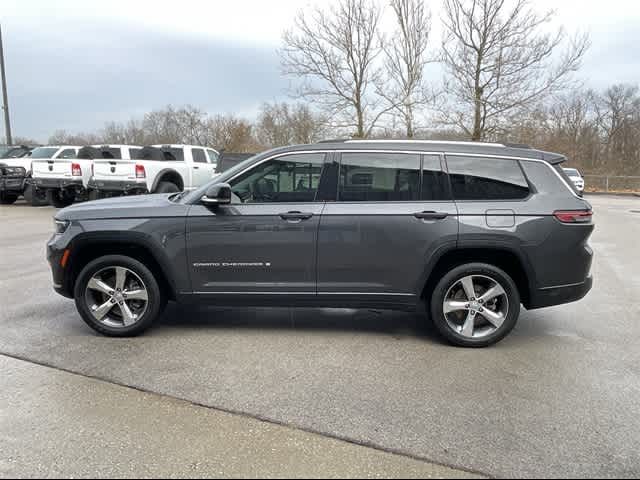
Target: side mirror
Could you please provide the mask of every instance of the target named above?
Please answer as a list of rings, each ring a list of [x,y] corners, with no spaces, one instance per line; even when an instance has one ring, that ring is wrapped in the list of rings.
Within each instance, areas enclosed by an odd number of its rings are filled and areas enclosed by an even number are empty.
[[[201,202],[205,205],[209,206],[213,206],[227,204],[231,204],[232,193],[230,185],[226,183],[219,183],[213,185],[207,189],[205,195],[201,198]]]

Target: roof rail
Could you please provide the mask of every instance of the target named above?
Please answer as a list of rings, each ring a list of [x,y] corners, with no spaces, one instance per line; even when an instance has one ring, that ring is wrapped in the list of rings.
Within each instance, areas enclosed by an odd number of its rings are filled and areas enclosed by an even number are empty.
[[[505,147],[505,145],[501,143],[475,142],[476,141],[459,141],[437,140],[427,140],[405,139],[351,139],[344,142],[347,143],[409,143],[432,144],[442,144],[465,145],[490,146],[493,147]]]
[[[342,138],[340,139],[327,139],[316,142],[318,143],[344,143],[350,140],[351,139]]]
[[[510,143],[504,142],[503,144],[505,147],[512,148],[528,149],[532,149],[532,147],[530,145],[521,143]]]

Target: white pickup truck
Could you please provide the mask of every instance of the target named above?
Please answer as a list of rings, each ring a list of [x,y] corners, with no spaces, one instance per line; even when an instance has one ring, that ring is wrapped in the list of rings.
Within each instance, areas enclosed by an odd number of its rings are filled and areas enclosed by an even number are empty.
[[[96,159],[112,159],[116,160],[123,159],[128,160],[136,156],[142,147],[129,145],[95,145],[82,147],[62,147],[62,151],[51,158],[33,160],[33,183],[38,189],[45,190],[47,200],[55,207],[62,208],[72,204],[78,195],[90,193],[89,182],[93,173],[93,164]]]
[[[199,146],[185,145],[154,145],[144,147],[138,153],[136,159],[126,160],[95,160],[94,165],[94,172],[88,187],[97,191],[99,196],[146,193],[168,193],[195,189],[209,182],[215,175],[219,154],[216,150]]]

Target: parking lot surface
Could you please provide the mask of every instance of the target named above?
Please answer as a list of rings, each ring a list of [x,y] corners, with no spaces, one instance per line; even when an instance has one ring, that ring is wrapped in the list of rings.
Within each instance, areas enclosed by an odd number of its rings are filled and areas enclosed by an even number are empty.
[[[44,244],[52,230],[51,207],[35,208],[20,204],[0,208],[0,353],[120,384],[278,423],[493,476],[610,477],[640,477],[640,304],[637,299],[640,293],[640,212],[640,197],[590,197],[597,226],[591,242],[594,249],[594,290],[579,303],[524,313],[514,333],[497,346],[482,350],[457,349],[443,344],[418,315],[375,311],[260,309],[226,309],[184,310],[171,305],[158,325],[146,335],[135,339],[109,339],[95,335],[81,320],[72,301],[57,296],[51,289],[49,269],[44,258]]]

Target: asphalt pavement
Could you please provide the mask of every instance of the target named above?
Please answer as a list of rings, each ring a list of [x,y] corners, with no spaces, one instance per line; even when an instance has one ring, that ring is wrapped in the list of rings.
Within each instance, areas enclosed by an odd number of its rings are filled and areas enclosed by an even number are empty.
[[[0,209],[0,354],[6,355],[211,408],[219,411],[239,414],[404,456],[498,477],[585,477],[632,478],[640,476],[640,305],[637,300],[640,289],[640,197],[591,196],[597,226],[591,242],[595,251],[593,291],[579,303],[523,313],[515,331],[497,346],[482,350],[455,349],[443,343],[418,315],[379,311],[210,308],[198,311],[170,306],[159,324],[146,335],[132,339],[108,339],[95,334],[81,322],[72,301],[59,297],[51,289],[50,274],[44,256],[44,244],[52,230],[51,207],[35,208],[20,204]]]

